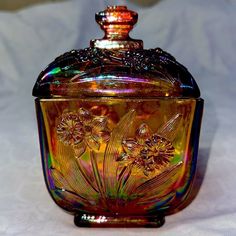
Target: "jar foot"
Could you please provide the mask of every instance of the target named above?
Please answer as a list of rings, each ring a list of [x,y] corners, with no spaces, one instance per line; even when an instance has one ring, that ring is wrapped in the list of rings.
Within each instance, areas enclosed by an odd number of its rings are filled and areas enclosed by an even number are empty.
[[[81,227],[145,227],[150,228],[161,227],[165,222],[165,220],[164,215],[152,216],[113,216],[93,215],[80,213],[75,215],[74,220],[75,225]]]

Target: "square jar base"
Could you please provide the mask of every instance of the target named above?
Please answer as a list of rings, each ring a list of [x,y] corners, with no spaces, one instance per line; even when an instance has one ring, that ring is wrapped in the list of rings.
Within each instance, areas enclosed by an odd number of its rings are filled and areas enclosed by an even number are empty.
[[[81,227],[113,227],[117,228],[122,227],[127,227],[132,228],[138,227],[157,228],[162,226],[165,222],[165,220],[164,215],[152,216],[108,216],[98,215],[80,214],[76,214],[74,218],[74,222],[76,226]]]

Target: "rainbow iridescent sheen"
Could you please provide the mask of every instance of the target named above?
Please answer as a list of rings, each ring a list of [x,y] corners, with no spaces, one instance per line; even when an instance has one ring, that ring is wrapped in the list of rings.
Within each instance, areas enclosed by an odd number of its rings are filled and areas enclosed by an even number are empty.
[[[48,190],[57,204],[66,210],[75,214],[86,214],[101,215],[109,217],[116,215],[121,217],[159,215],[164,211],[171,212],[184,201],[188,194],[193,180],[196,165],[198,137],[201,118],[202,104],[202,99],[111,99],[107,98],[93,99],[68,99],[40,99],[36,100],[38,115],[43,164]],[[137,129],[144,123],[148,125],[152,131],[170,142],[172,146],[173,154],[165,165],[159,164],[160,170],[150,170],[148,176],[144,171],[142,163],[133,163],[128,165],[118,158],[127,150],[123,146],[124,140],[141,138],[137,135]],[[91,140],[91,128],[97,131],[93,133],[100,142],[98,146],[87,143],[85,134],[76,124],[77,129],[81,131],[84,136],[75,145],[68,134],[69,130],[73,130],[73,121],[84,125],[86,132],[90,132],[87,137]],[[70,117],[68,125],[64,126],[65,138],[61,140],[61,123],[64,116]],[[90,117],[87,121],[79,116],[81,107]],[[143,143],[153,135],[151,134],[143,139]],[[131,149],[133,154],[138,155],[140,153]],[[105,132],[107,138],[100,138]],[[66,114],[74,114],[69,116]]]
[[[44,177],[49,193],[57,205],[75,215],[75,223],[80,226],[141,226],[160,227],[164,222],[164,216],[175,211],[179,207],[185,204],[191,190],[196,167],[200,128],[203,109],[203,101],[200,97],[199,88],[190,73],[169,54],[159,49],[143,50],[141,40],[133,40],[128,37],[128,33],[137,19],[136,13],[128,11],[126,7],[111,7],[97,15],[98,22],[107,33],[104,39],[92,41],[92,47],[80,50],[72,50],[59,57],[53,62],[40,74],[33,91],[33,95],[37,97],[36,104]],[[118,30],[117,26],[123,18],[123,29]],[[119,40],[119,47],[110,47]]]

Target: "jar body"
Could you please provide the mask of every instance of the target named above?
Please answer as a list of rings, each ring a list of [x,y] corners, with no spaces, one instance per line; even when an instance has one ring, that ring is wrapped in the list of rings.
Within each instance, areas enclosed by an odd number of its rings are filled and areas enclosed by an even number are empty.
[[[153,223],[157,217],[165,215],[168,211],[173,211],[186,200],[192,184],[196,166],[200,127],[203,108],[203,100],[199,98],[158,98],[152,99],[102,97],[98,98],[64,98],[36,99],[36,107],[38,120],[43,169],[46,183],[49,192],[56,204],[67,211],[79,216],[79,225],[127,226],[131,225],[138,226],[158,226]]]

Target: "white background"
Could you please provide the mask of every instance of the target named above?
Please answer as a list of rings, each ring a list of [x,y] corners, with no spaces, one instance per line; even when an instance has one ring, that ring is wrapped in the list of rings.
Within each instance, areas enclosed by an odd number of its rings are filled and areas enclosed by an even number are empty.
[[[26,236],[33,235],[41,236],[80,235],[94,235],[98,236],[115,235],[208,235],[236,235],[236,124],[236,11],[236,0],[164,0],[152,7],[143,9],[129,4],[130,8],[139,12],[139,22],[132,34],[133,37],[143,39],[147,48],[160,47],[172,54],[191,71],[201,89],[202,96],[205,100],[205,109],[202,128],[196,183],[201,186],[195,199],[186,209],[174,215],[166,217],[166,223],[161,229],[90,229],[78,228],[73,225],[73,217],[67,214],[57,207],[50,198],[45,186],[42,173],[33,98],[31,94],[32,88],[40,71],[57,56],[68,50],[88,47],[90,38],[100,38],[102,33],[94,20],[94,13],[104,9],[107,3],[114,4],[119,1],[86,0],[74,1],[64,3],[48,4],[27,9],[14,13],[0,12],[0,235]]]

